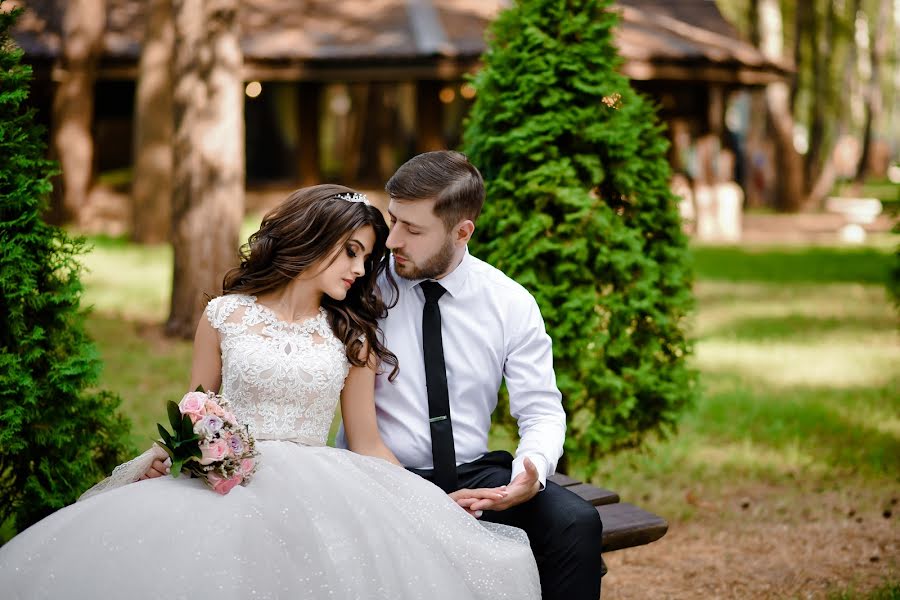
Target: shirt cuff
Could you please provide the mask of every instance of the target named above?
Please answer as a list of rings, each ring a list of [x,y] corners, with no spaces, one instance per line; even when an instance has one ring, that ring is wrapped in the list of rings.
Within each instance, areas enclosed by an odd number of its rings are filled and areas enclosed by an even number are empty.
[[[510,481],[514,480],[517,476],[525,471],[524,460],[527,456],[532,462],[537,469],[540,486],[540,491],[546,487],[546,482],[548,467],[548,461],[543,457],[537,454],[517,456],[512,463],[512,469]]]

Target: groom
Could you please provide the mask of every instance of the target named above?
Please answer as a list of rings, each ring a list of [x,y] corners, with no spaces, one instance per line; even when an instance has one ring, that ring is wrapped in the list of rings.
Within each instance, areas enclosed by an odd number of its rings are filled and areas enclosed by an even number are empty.
[[[420,154],[402,165],[386,185],[392,227],[387,243],[393,254],[391,265],[399,286],[398,296],[382,281],[387,306],[397,301],[381,324],[385,345],[399,357],[400,373],[392,383],[384,372],[376,380],[377,422],[385,442],[404,466],[446,490],[462,506],[482,519],[519,527],[527,532],[539,567],[544,598],[597,600],[600,594],[602,524],[596,510],[581,497],[547,480],[562,453],[566,421],[553,369],[551,346],[537,303],[528,291],[498,270],[469,254],[467,248],[486,195],[480,172],[459,152],[440,151]],[[502,379],[506,382],[511,413],[518,422],[520,438],[515,459],[506,451],[488,451],[488,434]],[[507,486],[503,500],[482,499],[477,489]]]

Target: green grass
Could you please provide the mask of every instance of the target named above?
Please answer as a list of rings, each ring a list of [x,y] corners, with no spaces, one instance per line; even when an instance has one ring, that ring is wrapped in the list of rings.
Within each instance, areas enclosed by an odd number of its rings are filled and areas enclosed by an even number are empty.
[[[845,181],[837,184],[834,189],[832,195],[839,196],[844,195],[860,197],[877,198],[882,202],[885,210],[895,214],[900,206],[900,185],[892,182],[886,178],[876,179],[872,178],[858,186],[851,181],[849,182]]]
[[[104,370],[100,386],[117,392],[122,398],[121,410],[132,420],[132,443],[136,448],[145,449],[158,437],[156,422],[167,423],[165,404],[168,400],[178,401],[188,388],[191,362],[191,344],[187,341],[166,339],[162,334],[161,327],[156,323],[124,320],[97,312],[87,320],[88,332],[97,344],[104,361]]]
[[[900,470],[900,346],[897,342],[897,318],[881,285],[891,254],[871,248],[759,249],[695,247],[698,311],[693,324],[697,344],[693,361],[702,374],[703,393],[696,405],[684,415],[677,434],[669,439],[651,441],[644,450],[611,457],[601,466],[597,481],[629,498],[650,498],[649,505],[663,513],[691,517],[682,502],[665,502],[666,490],[692,488],[700,479],[708,486],[725,485],[736,478],[773,482],[799,476],[815,482],[850,475],[877,483]],[[156,434],[155,423],[162,418],[164,401],[179,397],[189,383],[190,343],[165,339],[159,328],[167,312],[171,252],[167,246],[139,247],[120,240],[94,239],[95,249],[86,257],[85,302],[94,308],[87,325],[106,363],[101,386],[122,394],[124,411],[134,420],[133,442],[141,448]],[[493,444],[506,447],[512,443],[497,436]]]
[[[893,260],[892,256],[887,252],[871,247],[854,248],[826,247],[804,248],[782,248],[760,247],[753,248],[708,246],[694,249],[693,253],[695,270],[700,281],[729,281],[736,282],[757,281],[769,284],[788,283],[866,283],[877,284],[886,282]]]
[[[765,510],[776,510],[780,518],[805,519],[811,502],[852,503],[862,494],[878,503],[889,489],[895,489],[900,468],[900,349],[897,313],[886,296],[884,282],[892,259],[890,245],[882,248],[779,248],[695,247],[697,312],[692,321],[695,351],[692,361],[701,373],[702,392],[696,404],[683,414],[677,432],[664,439],[652,439],[641,449],[605,458],[592,482],[617,491],[623,499],[665,516],[672,523],[713,518],[703,501],[717,505],[716,519],[747,518],[734,497],[760,497],[775,488],[775,499]],[[139,247],[119,239],[92,239],[95,249],[84,259],[87,267],[85,303],[94,306],[87,325],[106,363],[100,386],[122,394],[124,411],[134,422],[132,441],[143,448],[156,436],[155,422],[163,420],[165,400],[179,398],[189,385],[190,343],[162,337],[160,326],[167,313],[172,258],[169,247]],[[872,593],[836,589],[832,598],[882,600],[898,598],[898,584],[889,582]],[[512,448],[516,443],[499,433],[492,435],[491,446]],[[253,217],[244,224],[247,235],[259,220]]]
[[[703,395],[683,417],[677,436],[651,442],[643,450],[610,457],[601,467],[597,482],[620,491],[625,498],[664,497],[666,488],[690,488],[699,478],[714,486],[741,477],[771,481],[800,475],[820,482],[848,474],[876,482],[900,471],[900,345],[897,341],[897,316],[886,298],[882,281],[891,258],[889,252],[870,248],[760,249],[697,247],[693,252],[697,273],[698,311],[693,324],[697,344],[693,361],[702,374]],[[164,401],[179,397],[189,384],[190,344],[164,338],[159,327],[167,313],[172,253],[167,246],[139,247],[117,239],[93,239],[94,249],[86,258],[86,304],[94,306],[87,323],[106,364],[101,386],[123,395],[123,408],[134,422],[133,441],[141,448],[156,434],[155,423],[162,418]],[[682,503],[661,503],[657,510],[684,513]],[[496,435],[494,445],[509,446],[511,442]],[[250,218],[244,229],[249,231],[258,219]]]
[[[694,364],[701,372],[702,393],[697,403],[683,415],[676,436],[650,441],[643,450],[608,457],[594,481],[671,518],[688,520],[696,517],[696,507],[684,500],[687,494],[715,497],[731,489],[759,484],[796,488],[797,495],[823,489],[866,489],[876,494],[895,485],[900,466],[900,350],[897,314],[888,299],[882,281],[891,254],[870,248],[752,249],[701,247],[693,250],[697,270]]]
[[[894,582],[889,582],[868,593],[858,593],[852,588],[838,592],[833,593],[828,596],[828,600],[900,600],[900,583]]]

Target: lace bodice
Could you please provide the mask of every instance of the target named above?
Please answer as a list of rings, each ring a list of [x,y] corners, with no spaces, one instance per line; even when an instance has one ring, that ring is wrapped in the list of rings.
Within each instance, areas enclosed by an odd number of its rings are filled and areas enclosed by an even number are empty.
[[[230,401],[232,410],[241,422],[248,424],[257,440],[292,440],[309,445],[325,445],[342,388],[349,369],[344,346],[332,333],[324,309],[315,317],[301,323],[291,324],[280,320],[273,311],[257,303],[255,297],[243,295],[226,295],[211,300],[206,309],[206,315],[213,328],[218,332],[221,344],[222,382],[220,393]]]

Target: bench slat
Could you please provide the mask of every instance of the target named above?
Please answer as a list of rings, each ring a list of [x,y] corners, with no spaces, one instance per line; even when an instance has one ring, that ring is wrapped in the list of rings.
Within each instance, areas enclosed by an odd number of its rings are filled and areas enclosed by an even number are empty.
[[[603,551],[607,552],[650,543],[663,537],[667,531],[668,525],[664,519],[629,503],[616,503],[596,507],[603,522]]]
[[[579,481],[568,476],[562,473],[557,472],[549,477],[548,476],[548,480],[552,481],[558,485],[562,487],[568,487],[580,483]]]
[[[615,492],[588,484],[582,483],[577,483],[566,488],[578,495],[595,506],[617,503],[620,499],[619,495]]]

